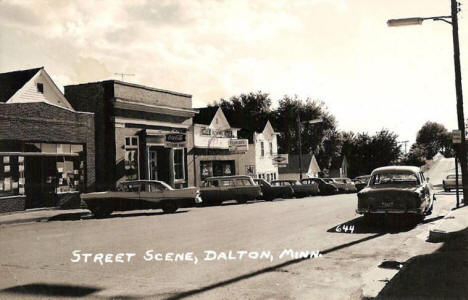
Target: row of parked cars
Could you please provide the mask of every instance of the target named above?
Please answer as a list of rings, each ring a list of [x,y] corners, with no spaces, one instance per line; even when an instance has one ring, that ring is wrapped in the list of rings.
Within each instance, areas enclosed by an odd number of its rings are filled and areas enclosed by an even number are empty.
[[[96,217],[104,217],[109,215],[114,211],[120,211],[157,208],[162,209],[164,213],[175,213],[180,206],[188,204],[220,205],[223,201],[235,200],[239,203],[244,203],[250,200],[262,199],[268,201],[279,198],[305,197],[319,195],[330,195],[340,193],[353,193],[357,191],[355,184],[348,178],[305,178],[300,181],[294,180],[274,180],[270,183],[263,179],[254,179],[249,176],[222,176],[208,178],[200,188],[192,187],[193,188],[174,189],[164,182],[152,180],[142,180],[128,181],[120,183],[115,190],[111,191],[82,194],[81,198]]]

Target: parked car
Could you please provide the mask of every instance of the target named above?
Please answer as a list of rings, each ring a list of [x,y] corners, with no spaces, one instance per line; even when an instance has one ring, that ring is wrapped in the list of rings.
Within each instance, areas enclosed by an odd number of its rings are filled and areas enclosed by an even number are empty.
[[[448,192],[452,190],[450,189],[456,189],[457,187],[457,183],[456,174],[449,174],[443,181],[443,188],[445,192]],[[458,177],[458,184],[459,188],[462,188],[462,178],[460,174]]]
[[[334,186],[338,189],[338,193],[342,193],[346,192],[346,191],[343,185],[339,185],[333,178],[323,178],[321,179],[325,181],[325,182]]]
[[[222,204],[222,202],[230,200],[235,200],[239,203],[245,203],[249,200],[253,200],[262,197],[261,189],[253,180],[251,176],[220,176],[216,177],[211,177],[206,179],[203,185],[200,189],[201,197],[204,203],[216,205]]]
[[[306,184],[304,183],[310,184],[308,183],[314,182],[318,184],[318,187],[321,195],[330,195],[338,193],[339,190],[338,189],[336,186],[336,185],[325,182],[322,178],[305,178],[307,179],[302,179],[301,183]]]
[[[433,204],[435,198],[433,188],[419,168],[410,166],[389,166],[375,169],[371,174],[370,184],[358,193],[358,205],[356,213],[363,214],[367,217],[376,214],[393,214],[416,215],[421,219],[432,212]]]
[[[290,186],[274,186],[270,184],[270,183],[263,179],[258,178],[253,180],[255,183],[260,186],[263,196],[260,198],[267,201],[271,201],[276,198],[284,198],[282,199],[292,198],[294,195],[294,191],[292,187]]]
[[[115,190],[102,192],[85,193],[81,194],[81,198],[87,205],[93,215],[99,218],[108,216],[114,211],[124,211],[142,209],[146,209],[161,208],[164,213],[174,213],[184,201],[192,201],[196,203],[201,203],[200,192],[198,188],[193,188],[174,189],[163,181],[149,180],[137,180],[135,181],[126,181],[119,184]]]
[[[314,183],[308,184],[301,184],[299,181],[295,180],[274,180],[270,183],[274,186],[291,186],[294,192],[294,196],[297,197],[304,197],[313,195],[317,195],[319,192],[318,184]]]
[[[351,179],[347,178],[333,178],[334,181],[340,190],[341,189],[343,192],[348,193],[356,193],[357,191],[355,186]]]
[[[369,175],[361,175],[363,176],[359,176],[353,179],[353,181],[358,192],[363,189],[363,188],[367,186],[368,183],[371,176]]]

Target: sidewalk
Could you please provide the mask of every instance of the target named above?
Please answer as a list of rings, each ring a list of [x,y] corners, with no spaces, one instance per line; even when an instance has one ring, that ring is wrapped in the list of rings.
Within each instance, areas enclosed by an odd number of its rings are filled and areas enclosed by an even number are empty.
[[[451,211],[430,233],[432,237],[429,242],[443,241],[440,248],[433,253],[426,255],[422,255],[411,258],[406,262],[400,272],[396,274],[378,295],[377,299],[464,299],[468,296],[468,284],[466,284],[466,279],[468,275],[468,206]]]
[[[45,208],[43,209],[37,209],[15,212],[10,213],[0,214],[0,225],[19,224],[24,223],[39,222],[43,222],[60,219],[65,220],[73,220],[80,219],[82,216],[90,214],[90,211],[86,209],[65,209]]]

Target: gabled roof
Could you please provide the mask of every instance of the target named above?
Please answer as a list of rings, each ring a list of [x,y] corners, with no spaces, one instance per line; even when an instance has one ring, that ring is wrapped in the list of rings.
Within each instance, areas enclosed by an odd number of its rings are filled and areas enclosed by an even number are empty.
[[[211,106],[209,107],[199,108],[195,108],[195,110],[199,112],[199,113],[194,116],[193,119],[193,123],[195,124],[210,125],[219,107],[217,106]]]
[[[32,77],[38,73],[43,67],[31,69],[26,70],[16,71],[4,73],[0,73],[0,102],[4,103],[7,101],[19,90],[29,81],[30,81]]]
[[[289,173],[299,173],[299,168],[300,156],[297,154],[289,154],[288,157],[288,166],[286,167],[282,167],[278,168],[278,170],[280,174]],[[308,172],[309,167],[312,156],[311,154],[303,154],[302,157],[302,173],[305,174]]]

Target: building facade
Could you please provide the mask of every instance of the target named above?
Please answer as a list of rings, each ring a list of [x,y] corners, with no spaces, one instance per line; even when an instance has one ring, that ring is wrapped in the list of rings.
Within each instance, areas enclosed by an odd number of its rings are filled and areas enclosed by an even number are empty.
[[[314,155],[310,154],[302,154],[302,167],[300,167],[300,156],[297,154],[289,154],[289,162],[287,166],[279,168],[279,179],[290,180],[300,180],[300,174],[302,169],[302,178],[313,177],[324,177],[321,170]]]
[[[37,68],[0,74],[0,212],[22,210],[29,208],[46,207],[79,207],[80,203],[79,192],[94,190],[95,181],[94,158],[94,114],[75,111],[43,68]]]
[[[190,129],[192,125],[192,118],[196,113],[192,108],[192,99],[191,95],[170,91],[114,80],[65,86],[65,95],[71,104],[77,109],[94,113],[96,150],[96,185],[98,190],[104,190],[115,187],[120,181],[140,179],[162,180],[176,188],[193,186],[193,163],[188,153],[192,151],[193,141]]]
[[[198,113],[194,118],[193,131],[194,145],[193,151],[190,153],[194,161],[194,172],[195,184],[199,185],[207,178],[213,176],[219,176],[240,175],[245,174],[245,166],[248,159],[246,154],[249,148],[248,140],[244,139],[238,139],[238,135],[239,128],[235,128],[230,125],[221,108],[217,107],[207,107],[198,109]]]
[[[246,154],[246,164],[244,168],[245,171],[245,175],[249,175],[255,178],[262,178],[268,181],[274,180],[279,178],[278,170],[278,166],[275,162],[274,158],[277,154],[277,139],[278,133],[274,131],[273,127],[268,120],[263,129],[259,132],[254,131],[242,130],[241,135],[247,137],[249,140],[249,148]]]

